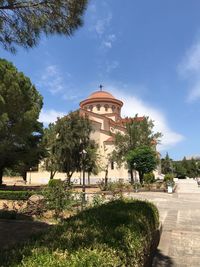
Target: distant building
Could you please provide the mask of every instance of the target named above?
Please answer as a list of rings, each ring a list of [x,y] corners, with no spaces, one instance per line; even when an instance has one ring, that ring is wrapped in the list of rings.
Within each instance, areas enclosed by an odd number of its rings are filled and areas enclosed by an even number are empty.
[[[102,170],[97,176],[91,175],[90,180],[91,184],[92,183],[96,182],[105,177],[105,173],[108,172],[108,177],[112,182],[121,178],[126,180],[130,180],[130,175],[125,164],[120,168],[118,168],[117,164],[109,159],[109,154],[113,151],[114,147],[114,137],[117,132],[125,133],[126,131],[125,124],[128,120],[121,117],[121,109],[123,105],[123,101],[116,99],[111,93],[104,91],[100,90],[92,93],[88,98],[80,102],[80,114],[87,115],[92,124],[93,130],[91,134],[91,139],[95,140],[98,146],[98,152],[100,156],[100,163]],[[28,173],[27,178],[29,183],[29,179],[31,176],[31,183],[47,183],[49,179],[49,173],[41,169],[40,167],[39,172]],[[72,177],[78,184],[81,180],[81,173],[75,173]],[[54,178],[60,178],[62,179],[66,178],[64,173],[57,173]],[[142,117],[138,117],[138,119],[143,119]]]

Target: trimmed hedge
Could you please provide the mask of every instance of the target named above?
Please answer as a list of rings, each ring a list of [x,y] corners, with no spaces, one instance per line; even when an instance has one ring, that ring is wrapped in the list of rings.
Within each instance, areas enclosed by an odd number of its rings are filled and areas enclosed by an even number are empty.
[[[155,233],[159,225],[159,217],[157,208],[152,203],[136,200],[127,201],[117,200],[103,205],[86,210],[75,216],[70,218],[60,225],[54,226],[46,233],[41,236],[36,237],[32,242],[23,245],[23,247],[15,246],[15,249],[0,252],[0,266],[5,267],[19,266],[20,267],[67,267],[71,266],[76,267],[117,267],[146,266],[155,244]]]
[[[28,191],[9,191],[5,190],[7,191],[0,191],[0,199],[9,200],[26,200],[32,195],[33,195],[34,192]]]

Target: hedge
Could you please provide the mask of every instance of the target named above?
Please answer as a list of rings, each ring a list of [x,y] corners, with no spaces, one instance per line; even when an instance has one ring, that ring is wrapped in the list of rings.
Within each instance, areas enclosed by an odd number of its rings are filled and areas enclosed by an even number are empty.
[[[11,200],[27,200],[33,193],[34,192],[28,191],[9,191],[5,190],[7,191],[0,191],[0,199]]]
[[[30,242],[22,246],[24,247],[16,246],[12,250],[2,250],[0,254],[0,266],[5,267],[19,266],[20,267],[67,267],[71,266],[76,267],[117,267],[145,266],[151,253],[151,250],[154,243],[155,233],[158,228],[159,222],[159,217],[157,208],[151,203],[143,201],[135,200],[127,201],[117,200],[97,207],[86,210],[73,217],[69,218],[63,223],[56,226],[52,226],[48,232],[35,238]]]

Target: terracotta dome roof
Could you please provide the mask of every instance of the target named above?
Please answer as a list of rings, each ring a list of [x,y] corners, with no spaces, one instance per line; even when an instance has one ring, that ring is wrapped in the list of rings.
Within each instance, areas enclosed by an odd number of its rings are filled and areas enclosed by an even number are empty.
[[[99,98],[104,98],[115,99],[115,97],[111,94],[105,91],[95,91],[97,92],[93,92],[88,98],[89,99],[91,99],[96,98],[94,99]]]
[[[80,107],[83,108],[85,104],[86,105],[100,102],[106,102],[110,103],[117,104],[122,107],[123,106],[123,102],[115,98],[113,95],[106,91],[96,91],[92,93],[89,97],[84,100],[80,102]]]

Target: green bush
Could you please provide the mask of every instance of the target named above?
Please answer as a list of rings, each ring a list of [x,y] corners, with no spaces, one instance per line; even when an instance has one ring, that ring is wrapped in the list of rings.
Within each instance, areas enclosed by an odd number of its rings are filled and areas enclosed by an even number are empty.
[[[6,191],[0,191],[0,199],[11,200],[26,200],[35,192],[27,191],[10,191],[4,190]]]
[[[150,172],[152,173],[148,173],[144,174],[144,182],[148,184],[151,184],[155,182],[155,177],[154,173]]]
[[[0,267],[12,267],[16,266],[21,267],[51,267],[55,266],[60,267],[68,266],[79,267],[109,267],[144,266],[147,257],[150,253],[154,239],[156,230],[159,224],[159,217],[157,208],[152,203],[136,200],[127,201],[117,200],[84,211],[75,216],[68,219],[63,223],[59,225],[51,227],[48,232],[28,243],[21,246],[15,246],[14,250],[0,251]]]
[[[173,178],[174,178],[173,174],[169,173],[168,173],[166,174],[165,174],[164,178],[164,182],[173,182]]]
[[[48,183],[48,186],[51,187],[56,187],[61,185],[64,183],[59,179],[50,179]]]
[[[74,204],[74,198],[72,192],[68,189],[66,187],[64,183],[60,180],[59,179],[55,180],[51,179],[53,180],[50,180],[48,186],[44,189],[43,193],[44,199],[45,197],[46,205],[47,209],[56,211],[55,212],[55,217],[58,218],[62,212],[63,210],[68,209]]]
[[[123,180],[119,179],[121,180],[114,182],[108,182],[106,186],[103,180],[101,183],[100,181],[99,186],[102,191],[106,190],[109,191],[121,191],[130,190],[132,189],[132,185],[129,183],[125,183]]]

